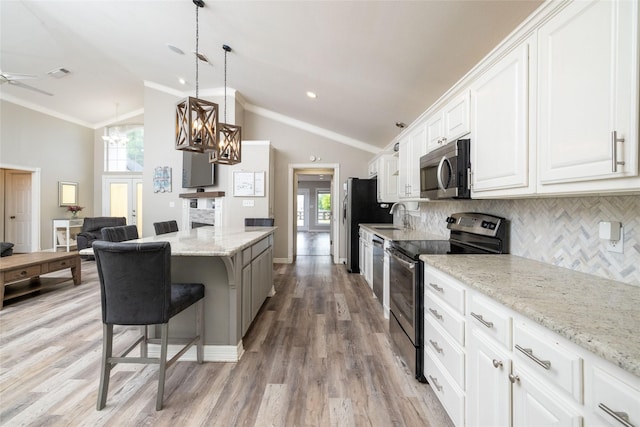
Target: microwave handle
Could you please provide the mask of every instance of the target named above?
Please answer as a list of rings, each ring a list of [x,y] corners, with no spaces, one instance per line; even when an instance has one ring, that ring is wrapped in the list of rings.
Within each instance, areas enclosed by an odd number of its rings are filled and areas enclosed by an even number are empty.
[[[442,179],[442,172],[444,165],[445,162],[449,162],[446,156],[443,156],[439,163],[437,170],[437,179],[439,187],[442,190],[446,190],[447,188],[444,183]]]

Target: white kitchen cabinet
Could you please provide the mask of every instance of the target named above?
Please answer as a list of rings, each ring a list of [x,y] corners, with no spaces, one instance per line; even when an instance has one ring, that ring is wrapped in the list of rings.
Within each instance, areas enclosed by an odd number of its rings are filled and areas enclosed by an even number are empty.
[[[372,234],[360,226],[359,230],[360,240],[359,239],[360,247],[359,259],[360,263],[360,273],[365,279],[370,288],[373,290],[373,249]]]
[[[592,391],[586,405],[591,409],[591,417],[587,425],[619,427],[624,426],[624,422],[634,426],[640,425],[640,378],[625,372],[616,367],[601,361],[594,361],[588,375],[589,381],[587,390]]]
[[[583,417],[578,409],[556,393],[553,389],[540,380],[536,374],[515,363],[510,379],[513,383],[512,396],[513,401],[512,405],[513,421],[513,426],[536,427],[541,426],[550,427],[554,426],[561,427],[578,427],[582,426]]]
[[[531,37],[507,54],[477,79],[471,86],[471,133],[473,137],[471,150],[472,164],[472,198],[511,196],[534,193],[536,188],[535,173],[535,153],[530,140],[529,121],[530,99],[529,93],[530,57],[535,55],[535,37]]]
[[[424,375],[447,412],[456,425],[460,426],[464,425],[465,389],[465,368],[466,360],[464,331],[465,327],[465,306],[464,301],[465,293],[464,286],[455,279],[429,266],[424,266],[423,283],[425,291],[423,305],[425,309],[424,316]]]
[[[378,175],[379,171],[380,157],[376,156],[369,162],[368,167],[368,177],[370,178],[374,178]]]
[[[394,203],[398,201],[398,157],[392,154],[384,154],[379,158],[377,180],[377,197],[379,203]]]
[[[494,340],[483,333],[479,327],[475,326],[471,330],[468,342],[467,395],[467,426],[474,427],[499,426],[507,427],[511,426],[511,384],[508,377],[511,372],[511,356],[510,352],[495,344]]]
[[[440,110],[428,118],[426,123],[427,143],[427,152],[431,151],[448,142],[453,141],[469,133],[470,129],[469,92],[465,91],[463,94],[454,98]]]
[[[539,67],[538,78],[538,113],[537,138],[539,151],[538,172],[538,193],[575,193],[612,189],[623,190],[633,181],[638,188],[637,180],[620,180],[626,177],[637,177],[638,170],[638,1],[593,0],[595,1],[574,1],[544,24],[538,31]],[[624,142],[614,140],[614,135],[624,140]]]
[[[422,123],[416,126],[399,141],[398,184],[398,199],[420,199],[420,157],[426,153],[426,125]]]

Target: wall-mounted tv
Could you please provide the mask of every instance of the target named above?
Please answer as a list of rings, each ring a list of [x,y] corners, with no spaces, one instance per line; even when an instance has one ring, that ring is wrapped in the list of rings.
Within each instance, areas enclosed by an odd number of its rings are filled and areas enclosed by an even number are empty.
[[[215,185],[216,181],[216,165],[208,162],[209,156],[207,153],[201,153],[183,152],[182,188],[193,188],[211,186]]]

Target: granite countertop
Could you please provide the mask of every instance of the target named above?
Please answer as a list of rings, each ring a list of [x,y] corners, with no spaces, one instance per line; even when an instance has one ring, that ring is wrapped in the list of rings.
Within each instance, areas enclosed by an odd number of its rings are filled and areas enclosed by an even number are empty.
[[[511,255],[458,255],[454,256],[422,255],[420,260],[452,276],[467,285],[564,337],[578,345],[613,363],[636,376],[640,376],[640,341],[636,338],[640,327],[640,288],[619,282]]]
[[[384,224],[358,224],[368,231],[377,235],[386,240],[392,240],[396,241],[407,240],[448,240],[448,237],[427,232],[423,230],[407,229],[388,223]]]
[[[251,227],[233,228],[225,227],[206,226],[198,228],[142,238],[129,242],[147,242],[166,241],[171,244],[171,251],[172,255],[184,256],[232,256],[238,252],[252,245],[275,231],[278,227]]]

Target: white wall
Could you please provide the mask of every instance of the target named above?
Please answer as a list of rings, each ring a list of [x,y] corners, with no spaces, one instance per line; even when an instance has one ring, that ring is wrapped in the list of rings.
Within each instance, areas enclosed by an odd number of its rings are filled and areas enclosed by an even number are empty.
[[[71,216],[66,209],[58,206],[58,181],[79,182],[79,205],[85,207],[80,216],[92,216],[94,212],[94,130],[22,107],[4,100],[0,100],[0,164],[41,169],[41,207],[40,240],[42,249],[52,248],[52,219],[57,218],[66,218]]]

